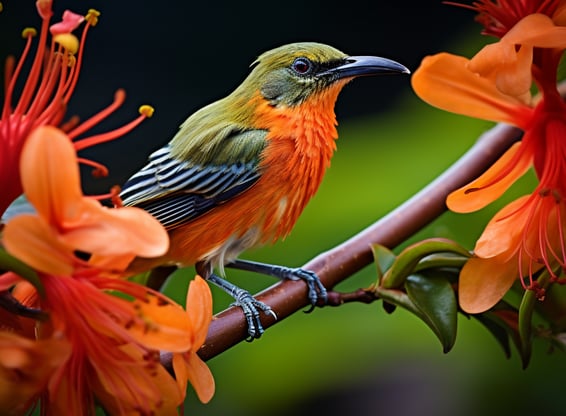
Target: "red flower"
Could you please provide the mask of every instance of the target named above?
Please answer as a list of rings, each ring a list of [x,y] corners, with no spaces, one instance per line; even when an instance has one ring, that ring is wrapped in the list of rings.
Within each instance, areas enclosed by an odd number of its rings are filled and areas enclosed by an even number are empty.
[[[67,106],[76,86],[81,68],[84,46],[89,28],[97,24],[99,12],[91,9],[84,17],[69,11],[64,12],[62,22],[50,25],[52,14],[52,0],[37,0],[36,6],[42,21],[35,56],[30,57],[33,39],[37,34],[36,29],[28,28],[23,31],[23,36],[26,40],[26,44],[17,64],[13,57],[7,58],[5,68],[5,88],[3,101],[0,105],[0,178],[3,188],[0,197],[0,216],[12,201],[22,193],[18,166],[20,153],[27,137],[36,127],[47,125],[58,126],[67,132],[70,140],[74,140],[108,116],[124,102],[125,94],[121,89],[117,92],[113,103],[106,109],[79,125],[76,117],[63,124]],[[119,137],[135,127],[145,118],[151,116],[153,109],[144,105],[140,110],[141,116],[119,129],[82,140],[75,145],[77,150]],[[94,162],[81,159],[81,163],[91,164],[103,174],[107,173],[104,167]],[[71,33],[84,21],[85,23],[80,40]],[[32,59],[30,71],[24,75],[25,62]],[[20,94],[16,96],[16,86],[25,78]]]

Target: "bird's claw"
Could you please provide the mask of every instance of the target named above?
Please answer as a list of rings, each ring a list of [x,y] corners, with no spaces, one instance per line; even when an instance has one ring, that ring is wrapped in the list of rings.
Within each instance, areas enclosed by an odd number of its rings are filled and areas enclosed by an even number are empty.
[[[308,295],[311,305],[309,309],[304,312],[309,313],[319,304],[325,305],[327,302],[327,291],[317,275],[317,274],[311,271],[300,268],[289,268],[284,277],[291,280],[303,280],[307,284],[308,290]]]
[[[248,341],[259,338],[264,333],[264,329],[260,319],[260,310],[267,314],[271,314],[275,320],[277,316],[270,306],[257,300],[249,292],[242,290],[235,295],[235,301],[232,305],[240,307],[242,310],[247,323],[249,336]]]

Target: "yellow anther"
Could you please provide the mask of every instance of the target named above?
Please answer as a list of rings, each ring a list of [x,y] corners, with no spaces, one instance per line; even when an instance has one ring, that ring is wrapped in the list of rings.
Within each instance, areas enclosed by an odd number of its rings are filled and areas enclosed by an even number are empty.
[[[3,10],[3,6],[1,2],[0,3],[0,12],[4,11]]]
[[[99,11],[95,9],[89,9],[86,15],[85,14],[85,19],[88,23],[89,25],[94,26],[98,23],[98,19],[100,15]]]
[[[61,33],[53,37],[53,41],[61,45],[67,52],[71,54],[75,54],[78,50],[79,46],[79,41],[77,37],[72,34],[68,33]]]
[[[67,66],[71,68],[75,66],[76,62],[76,57],[73,55],[69,54],[68,57],[68,62]]]
[[[155,108],[149,105],[141,105],[138,110],[140,114],[143,115],[148,118],[152,117],[153,114],[155,110],[153,109]]]
[[[22,36],[25,40],[26,39],[29,37],[34,37],[37,35],[37,31],[35,28],[29,27],[22,30]]]

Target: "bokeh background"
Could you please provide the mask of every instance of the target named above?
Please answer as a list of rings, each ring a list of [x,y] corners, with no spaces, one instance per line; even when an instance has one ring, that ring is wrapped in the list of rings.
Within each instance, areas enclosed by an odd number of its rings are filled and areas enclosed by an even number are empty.
[[[66,8],[82,13],[92,6],[102,12],[100,23],[89,34],[84,66],[69,112],[87,117],[109,103],[116,88],[125,88],[129,97],[123,107],[94,131],[106,131],[136,116],[139,104],[149,103],[157,109],[154,117],[120,140],[84,152],[89,157],[103,162],[111,168],[111,178],[93,181],[85,171],[85,188],[89,193],[105,192],[111,185],[122,182],[143,163],[148,154],[169,140],[179,125],[191,112],[231,91],[247,75],[249,65],[262,51],[293,41],[325,42],[354,55],[379,55],[398,60],[414,71],[424,56],[444,50],[469,56],[490,39],[482,38],[472,12],[433,0],[390,2],[365,1],[245,2],[221,0],[211,2],[55,1],[56,16]],[[524,371],[516,354],[508,360],[494,339],[474,321],[460,317],[456,347],[444,355],[439,343],[425,325],[400,309],[388,316],[379,303],[318,309],[309,315],[298,313],[269,329],[261,340],[240,344],[209,362],[217,381],[217,393],[210,404],[201,406],[191,392],[186,403],[186,414],[213,415],[286,415],[291,414],[437,416],[565,414],[561,400],[565,383],[566,358],[560,351],[549,355],[549,344],[537,341],[531,365]],[[290,238],[274,246],[246,253],[247,258],[296,266],[352,236],[412,196],[460,157],[491,124],[445,113],[423,104],[411,91],[408,77],[356,79],[341,95],[336,110],[340,122],[338,151],[320,190],[302,216]],[[471,215],[445,214],[412,239],[434,236],[453,238],[469,248],[502,202]],[[39,25],[32,0],[4,0],[0,23],[0,57],[19,53],[24,43],[18,35],[23,27]],[[269,278],[230,271],[231,280],[255,293],[274,283]],[[171,296],[182,302],[192,268],[177,273],[166,289]],[[377,277],[371,265],[337,288],[347,290],[367,286]],[[506,195],[507,200],[531,188],[534,179],[530,175]],[[213,288],[217,312],[231,303],[227,296]]]

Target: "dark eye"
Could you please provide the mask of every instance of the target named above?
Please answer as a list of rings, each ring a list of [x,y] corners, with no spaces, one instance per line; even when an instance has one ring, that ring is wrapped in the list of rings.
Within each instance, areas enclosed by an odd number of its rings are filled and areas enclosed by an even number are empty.
[[[311,72],[313,66],[312,62],[309,59],[302,57],[300,58],[295,59],[291,66],[291,67],[297,74],[301,75],[305,75]]]

